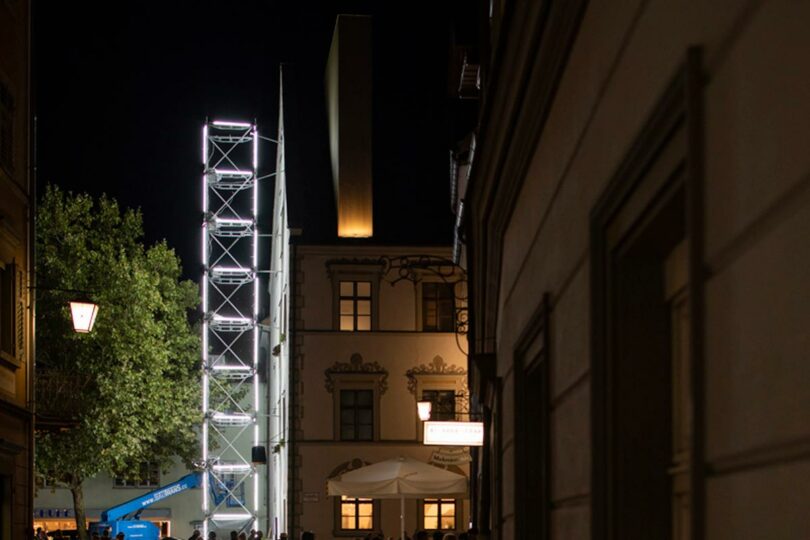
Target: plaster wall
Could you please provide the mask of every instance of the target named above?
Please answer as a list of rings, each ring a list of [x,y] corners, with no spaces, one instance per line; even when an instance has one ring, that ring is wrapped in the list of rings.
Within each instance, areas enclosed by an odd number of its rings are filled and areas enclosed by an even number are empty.
[[[589,213],[693,44],[703,47],[707,82],[704,90],[706,263],[708,268],[706,325],[707,449],[710,471],[707,506],[708,538],[799,538],[810,526],[810,498],[791,496],[810,481],[806,464],[810,425],[805,421],[810,405],[810,364],[803,360],[809,344],[810,290],[805,276],[810,275],[810,154],[805,150],[810,133],[810,69],[800,60],[810,48],[810,37],[802,23],[810,18],[810,4],[786,1],[762,2],[590,1],[546,124],[531,161],[504,239],[498,330],[498,372],[504,383],[502,509],[504,538],[511,538],[513,413],[510,408],[514,344],[547,291],[552,298],[552,387],[553,538],[589,538],[590,443],[589,316]],[[757,472],[725,467],[734,458],[757,465]],[[783,501],[778,505],[766,504],[767,499]]]

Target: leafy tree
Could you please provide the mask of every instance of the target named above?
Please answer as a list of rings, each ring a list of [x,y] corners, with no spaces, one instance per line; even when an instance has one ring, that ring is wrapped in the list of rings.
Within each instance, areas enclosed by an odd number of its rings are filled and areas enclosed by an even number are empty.
[[[36,435],[36,472],[52,484],[67,487],[72,491],[77,526],[81,540],[87,540],[82,483],[100,472],[137,478],[141,461],[158,461],[165,469],[173,456],[179,456],[188,464],[198,453],[196,426],[199,422],[199,338],[188,322],[188,312],[199,304],[196,284],[181,280],[180,260],[164,241],[149,247],[143,246],[142,217],[138,210],[121,210],[115,200],[104,196],[96,200],[85,194],[75,195],[49,185],[38,209],[36,279],[44,289],[37,289],[37,373],[50,383],[46,392],[38,392],[38,408],[43,415],[56,414],[58,420],[49,426],[39,425]],[[73,333],[66,295],[49,289],[87,290],[100,307],[93,331],[88,334]]]

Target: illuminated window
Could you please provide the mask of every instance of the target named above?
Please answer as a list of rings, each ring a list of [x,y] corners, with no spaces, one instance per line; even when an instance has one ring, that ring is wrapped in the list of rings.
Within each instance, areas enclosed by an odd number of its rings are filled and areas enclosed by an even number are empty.
[[[422,327],[423,331],[442,332],[451,332],[455,331],[455,305],[454,284],[450,283],[428,283],[422,283],[422,313],[423,311]]]
[[[456,420],[455,407],[455,390],[422,390],[422,401],[431,401],[431,410],[430,419],[434,421],[452,421]]]
[[[373,440],[374,432],[374,399],[373,390],[340,390],[340,440],[347,440],[368,441]]]
[[[422,528],[426,530],[452,530],[456,528],[456,503],[455,499],[424,499],[422,502],[422,514],[423,520]]]
[[[342,496],[340,503],[340,528],[345,531],[353,530],[373,530],[374,526],[374,503],[373,499],[363,498],[353,498]]]
[[[114,477],[114,487],[128,487],[143,488],[158,487],[160,484],[160,469],[157,462],[141,462],[138,474],[130,477]]]
[[[341,331],[370,331],[372,315],[371,310],[372,299],[371,296],[371,281],[339,281],[339,322]]]

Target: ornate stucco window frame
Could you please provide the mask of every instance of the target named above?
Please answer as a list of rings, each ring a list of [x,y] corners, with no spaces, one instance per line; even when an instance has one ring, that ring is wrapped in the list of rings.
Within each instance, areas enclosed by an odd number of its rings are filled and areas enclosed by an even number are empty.
[[[408,390],[414,396],[413,410],[416,411],[416,404],[421,398],[423,391],[428,390],[452,390],[457,397],[455,415],[467,413],[468,407],[467,370],[459,366],[446,364],[442,356],[436,355],[429,364],[422,364],[406,371],[406,376],[408,380]],[[417,440],[421,441],[423,437],[422,424],[417,415],[416,420]]]
[[[359,353],[354,353],[349,362],[336,362],[325,371],[325,388],[333,397],[333,441],[349,443],[367,443],[380,441],[380,403],[381,397],[387,390],[388,371],[376,362],[365,362]],[[373,438],[369,441],[341,441],[340,434],[341,390],[371,390],[373,394]]]

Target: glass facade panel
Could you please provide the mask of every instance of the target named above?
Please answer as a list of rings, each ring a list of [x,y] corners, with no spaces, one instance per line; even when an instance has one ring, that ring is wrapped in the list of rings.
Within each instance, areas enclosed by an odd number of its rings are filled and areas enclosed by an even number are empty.
[[[371,297],[371,282],[361,281],[363,282],[357,282],[357,297]]]
[[[371,315],[371,302],[368,300],[358,300],[357,305],[357,315]]]
[[[371,331],[371,321],[370,317],[366,316],[357,316],[357,331]]]
[[[340,331],[354,331],[354,317],[350,315],[351,316],[340,316]]]

